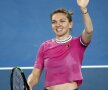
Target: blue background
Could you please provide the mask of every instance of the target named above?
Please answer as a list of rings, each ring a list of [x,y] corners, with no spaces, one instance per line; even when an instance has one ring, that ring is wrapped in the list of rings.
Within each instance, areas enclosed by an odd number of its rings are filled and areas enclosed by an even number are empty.
[[[73,36],[79,36],[84,28],[82,16],[78,6],[77,5],[76,0],[0,0],[0,65],[1,67],[14,66],[18,65],[19,66],[33,66],[38,49],[41,43],[45,41],[54,37],[55,37],[52,31],[50,17],[50,13],[54,10],[61,7],[66,8],[73,11],[74,13],[73,19],[74,25],[72,32],[71,32]],[[108,29],[107,31],[108,23],[107,25],[108,19],[108,10],[107,12],[108,6],[108,0],[90,0],[90,2],[88,6],[88,11],[90,14],[93,23],[94,31],[91,43],[86,51],[83,64],[86,65],[103,65],[108,64],[108,59],[107,61],[108,55],[108,47],[107,49],[108,43]]]
[[[73,29],[71,33],[74,36],[78,36],[81,34],[84,27],[83,22],[82,16],[79,8],[77,5],[76,0],[0,0],[0,67],[21,66],[26,66],[24,67],[33,66],[34,64],[35,58],[39,47],[41,43],[45,41],[54,37],[55,37],[54,33],[52,31],[50,17],[50,13],[54,10],[61,7],[66,8],[73,11],[74,12],[73,19],[74,25]],[[86,50],[86,52],[84,58],[83,65],[108,65],[108,36],[108,7],[108,0],[90,0],[90,2],[88,6],[88,11],[90,14],[93,24],[94,30],[92,40],[89,46]],[[82,69],[83,74],[84,78],[84,82],[82,86],[78,89],[81,90],[108,90],[107,83],[108,85],[108,69],[106,68],[104,69],[100,68],[96,69],[90,68],[92,69]],[[0,70],[0,90],[10,90],[9,87],[9,79],[11,71],[9,70]],[[42,90],[43,85],[44,81],[43,78],[43,74],[39,84],[39,85],[36,90]],[[26,77],[30,74],[31,70],[25,70]]]

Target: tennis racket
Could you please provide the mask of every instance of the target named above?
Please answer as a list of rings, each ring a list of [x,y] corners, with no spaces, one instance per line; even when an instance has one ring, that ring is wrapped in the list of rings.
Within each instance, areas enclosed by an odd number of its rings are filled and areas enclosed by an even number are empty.
[[[26,78],[23,71],[20,67],[14,67],[12,70],[10,78],[10,84],[11,90],[30,90],[29,87],[29,85],[27,83]]]

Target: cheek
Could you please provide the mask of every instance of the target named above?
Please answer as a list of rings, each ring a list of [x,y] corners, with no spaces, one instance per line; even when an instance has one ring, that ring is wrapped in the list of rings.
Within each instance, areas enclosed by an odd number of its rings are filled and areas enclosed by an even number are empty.
[[[52,31],[56,33],[56,29],[52,24]]]
[[[63,27],[66,29],[70,29],[71,26],[68,24]]]
[[[55,27],[57,26],[52,24],[52,30],[55,31],[57,27]]]
[[[68,24],[63,27],[67,30],[69,30],[67,29],[71,30],[69,29],[73,27],[69,24]]]
[[[52,29],[54,29],[54,25],[52,25]]]

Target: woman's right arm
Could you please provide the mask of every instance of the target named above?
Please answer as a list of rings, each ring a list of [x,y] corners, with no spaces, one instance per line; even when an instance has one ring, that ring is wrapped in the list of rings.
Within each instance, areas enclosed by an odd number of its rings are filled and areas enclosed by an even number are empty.
[[[32,72],[29,76],[27,81],[30,88],[30,90],[32,90],[33,87],[38,84],[38,83],[42,70],[37,68],[33,68]]]

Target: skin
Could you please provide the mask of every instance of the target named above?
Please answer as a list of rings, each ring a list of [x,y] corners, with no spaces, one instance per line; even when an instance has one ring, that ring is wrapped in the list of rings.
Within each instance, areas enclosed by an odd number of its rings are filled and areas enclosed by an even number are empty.
[[[52,18],[52,28],[55,34],[57,39],[61,40],[67,38],[70,34],[70,28],[74,27],[73,26],[73,22],[69,22],[68,19],[65,14],[61,13],[57,13],[53,15]],[[93,31],[93,28],[91,19],[89,15],[90,14],[85,12],[87,12],[87,8],[89,1],[90,0],[77,0],[77,4],[79,7],[82,13],[82,15],[84,23],[84,29],[82,33],[82,38],[85,43],[89,43],[91,40],[92,35]],[[32,73],[29,75],[28,79],[28,83],[30,87],[30,90],[32,90],[33,86],[38,84],[38,83],[42,70],[37,68],[33,68]],[[77,84],[74,82],[70,82],[72,83],[68,83],[57,85],[53,85],[55,86],[48,87],[48,90],[75,90],[73,89],[77,88]]]
[[[63,13],[57,13],[53,15],[52,18],[52,28],[55,34],[56,34],[56,38],[61,40],[67,38],[70,34],[70,30],[72,27],[72,22],[69,22],[69,21],[65,14]]]

